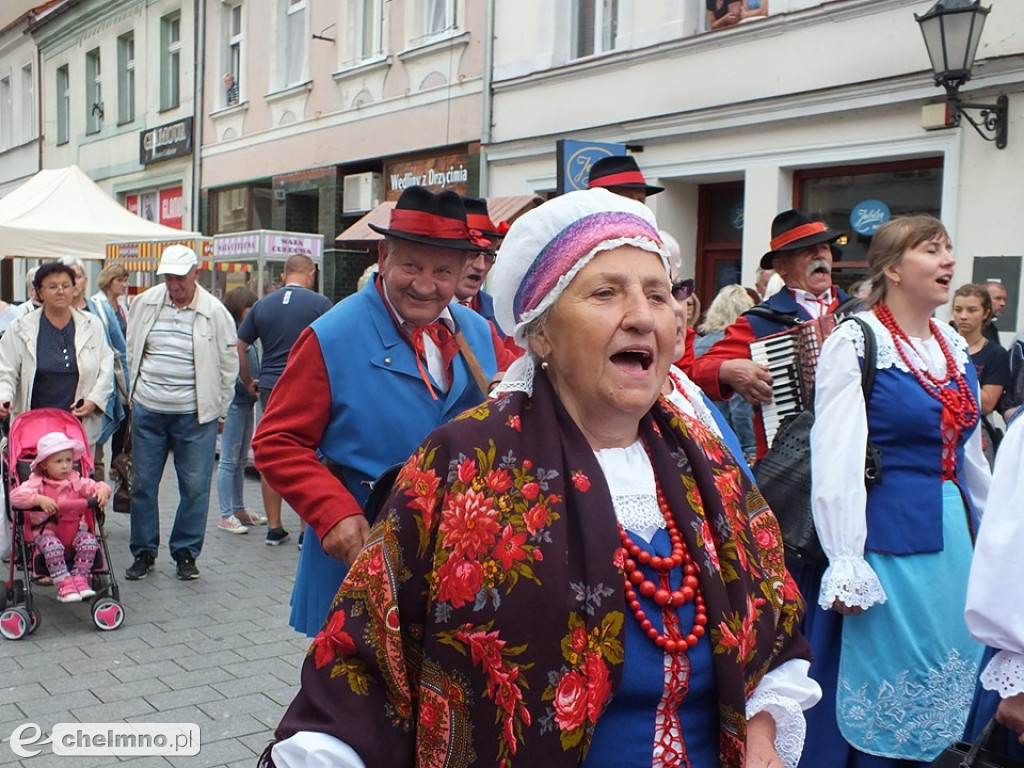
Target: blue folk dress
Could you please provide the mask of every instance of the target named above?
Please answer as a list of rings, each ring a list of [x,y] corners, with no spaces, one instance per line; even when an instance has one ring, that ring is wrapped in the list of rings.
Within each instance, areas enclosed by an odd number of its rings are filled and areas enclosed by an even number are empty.
[[[863,313],[878,342],[877,376],[866,408],[859,376],[865,350],[859,326],[843,324],[824,345],[819,363],[815,396],[816,420],[812,436],[813,503],[815,522],[830,564],[824,575],[804,573],[803,588],[820,579],[817,607],[810,605],[806,630],[815,658],[810,674],[822,684],[825,699],[808,716],[808,736],[801,764],[802,768],[863,768],[867,766],[924,766],[963,734],[983,648],[969,636],[963,616],[974,532],[990,479],[976,426],[946,448],[955,450],[955,470],[943,472],[942,405],[927,393],[899,355],[893,338],[872,313]],[[976,399],[977,380],[962,337],[940,323],[934,325]],[[914,342],[909,358],[941,378],[946,366],[936,338]],[[868,435],[882,455],[882,482],[865,491],[861,456]],[[862,614],[844,617],[827,609],[835,599],[866,609]]]

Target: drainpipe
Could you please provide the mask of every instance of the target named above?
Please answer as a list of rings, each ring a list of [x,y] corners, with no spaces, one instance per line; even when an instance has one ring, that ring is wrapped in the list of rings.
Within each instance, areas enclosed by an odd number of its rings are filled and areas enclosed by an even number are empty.
[[[492,113],[493,109],[492,86],[494,34],[494,0],[485,0],[484,54],[482,92],[482,112],[481,149],[479,179],[479,196],[487,198],[489,190],[489,175],[487,153],[492,137]]]
[[[203,130],[205,110],[204,101],[205,41],[206,26],[205,22],[206,10],[206,0],[194,0],[195,57],[193,102],[194,106],[192,170],[192,198],[190,228],[194,231],[199,231],[200,225],[201,179],[201,149],[203,142]]]

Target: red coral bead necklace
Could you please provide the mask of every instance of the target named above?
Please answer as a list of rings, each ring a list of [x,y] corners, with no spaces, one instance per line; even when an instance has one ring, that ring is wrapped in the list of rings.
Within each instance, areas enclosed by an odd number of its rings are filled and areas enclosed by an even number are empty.
[[[635,543],[620,523],[619,532],[625,557],[623,566],[626,600],[641,628],[656,645],[669,653],[682,652],[695,646],[706,631],[707,613],[704,597],[697,576],[698,568],[689,552],[673,517],[660,485],[656,480],[657,499],[672,546],[672,554],[666,557],[650,554]],[[662,610],[679,607],[692,600],[695,608],[694,624],[684,637],[675,626],[666,621],[667,632],[660,632],[648,618],[640,600],[641,596],[650,599]],[[675,591],[670,588],[670,571],[681,566],[684,574],[681,587]],[[639,564],[647,565],[658,574],[658,584],[646,578]]]

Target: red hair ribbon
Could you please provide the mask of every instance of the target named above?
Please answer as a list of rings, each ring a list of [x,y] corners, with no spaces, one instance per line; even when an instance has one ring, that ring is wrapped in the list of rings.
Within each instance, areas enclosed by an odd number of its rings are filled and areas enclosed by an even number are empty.
[[[640,171],[629,171],[621,173],[605,176],[590,180],[589,184],[589,188],[600,187],[619,186],[627,184],[642,184],[646,186],[646,181],[643,175]]]
[[[770,241],[770,248],[773,252],[793,242],[812,235],[822,233],[826,231],[826,225],[822,222],[811,222],[787,231]]]

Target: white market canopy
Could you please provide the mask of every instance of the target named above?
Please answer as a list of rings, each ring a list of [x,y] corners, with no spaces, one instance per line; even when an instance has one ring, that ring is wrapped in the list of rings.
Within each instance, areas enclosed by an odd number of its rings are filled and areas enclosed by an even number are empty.
[[[84,259],[105,259],[107,242],[121,240],[142,240],[199,237],[199,233],[187,232],[151,222],[129,211],[108,195],[77,166],[72,165],[65,168],[41,171],[0,200],[0,257],[57,258],[70,255]]]

